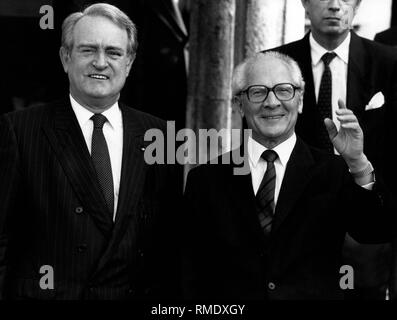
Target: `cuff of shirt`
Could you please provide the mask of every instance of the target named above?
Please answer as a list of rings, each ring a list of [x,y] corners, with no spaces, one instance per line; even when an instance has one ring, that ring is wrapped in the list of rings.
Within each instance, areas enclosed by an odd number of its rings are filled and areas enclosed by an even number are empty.
[[[375,182],[373,182],[360,186],[363,188],[368,190],[372,190],[373,188],[373,186]]]

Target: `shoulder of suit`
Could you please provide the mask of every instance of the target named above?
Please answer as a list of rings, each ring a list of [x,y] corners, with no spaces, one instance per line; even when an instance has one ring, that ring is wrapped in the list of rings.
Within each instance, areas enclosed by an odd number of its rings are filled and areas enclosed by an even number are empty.
[[[54,108],[54,103],[41,103],[34,106],[26,108],[22,110],[14,111],[7,113],[4,116],[8,118],[12,122],[31,122],[31,123],[35,122],[48,120],[53,112]],[[57,103],[59,102],[54,102]]]
[[[397,36],[397,27],[394,27],[390,28],[384,31],[380,32],[376,34],[375,38],[382,37],[384,37]]]
[[[261,51],[263,52],[272,51],[276,51],[281,53],[290,54],[294,53],[296,51],[294,50],[299,50],[304,44],[304,39],[301,39],[299,40],[285,44],[281,46],[276,47],[269,49]]]
[[[193,175],[201,179],[207,179],[207,177],[213,177],[225,174],[229,174],[233,169],[237,165],[232,163],[234,158],[233,155],[234,152],[239,152],[239,149],[236,149],[225,153],[212,160],[208,161],[204,164],[200,164],[189,171],[189,175]]]
[[[145,112],[126,105],[126,104],[120,102],[120,108],[121,106],[123,112],[127,112],[132,117],[138,118],[144,127],[148,129],[156,127],[156,128],[165,129],[167,125],[167,121],[164,120],[160,118]]]
[[[385,62],[389,63],[391,61],[396,61],[397,63],[397,48],[381,43],[361,37],[359,37],[361,40],[365,48],[374,55],[378,62]]]

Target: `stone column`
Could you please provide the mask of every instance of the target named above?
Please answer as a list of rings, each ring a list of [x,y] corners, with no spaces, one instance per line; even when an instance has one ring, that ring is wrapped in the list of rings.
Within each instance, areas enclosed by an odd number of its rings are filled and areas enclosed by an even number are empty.
[[[187,117],[186,122],[188,128],[193,129],[198,138],[199,129],[214,129],[218,130],[230,128],[231,120],[231,77],[233,65],[235,12],[235,0],[196,0],[191,3],[191,14],[189,47],[190,55],[188,84]],[[203,162],[209,156],[205,141],[198,150],[197,161]],[[219,145],[219,153],[230,149],[230,137]],[[197,140],[197,147],[200,145]]]

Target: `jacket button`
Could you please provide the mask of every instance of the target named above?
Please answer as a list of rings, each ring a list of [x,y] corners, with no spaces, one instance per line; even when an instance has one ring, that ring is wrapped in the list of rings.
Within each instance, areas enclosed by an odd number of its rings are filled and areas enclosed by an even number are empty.
[[[78,214],[82,214],[84,212],[83,207],[80,206],[75,208],[75,213]]]
[[[268,284],[268,288],[271,290],[273,290],[277,287],[276,286],[273,282],[269,282]]]
[[[87,245],[85,244],[81,244],[77,246],[77,251],[80,253],[85,252],[87,249]]]

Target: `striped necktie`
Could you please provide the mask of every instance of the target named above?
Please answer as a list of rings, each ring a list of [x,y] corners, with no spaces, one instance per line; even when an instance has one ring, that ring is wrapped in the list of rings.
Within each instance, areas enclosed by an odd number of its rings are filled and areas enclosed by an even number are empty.
[[[257,210],[260,223],[264,231],[265,235],[270,235],[272,220],[274,215],[275,207],[274,197],[275,193],[275,189],[276,173],[274,165],[274,161],[278,158],[278,154],[272,150],[267,150],[262,153],[261,158],[267,162],[267,168],[257,193],[256,198]]]

